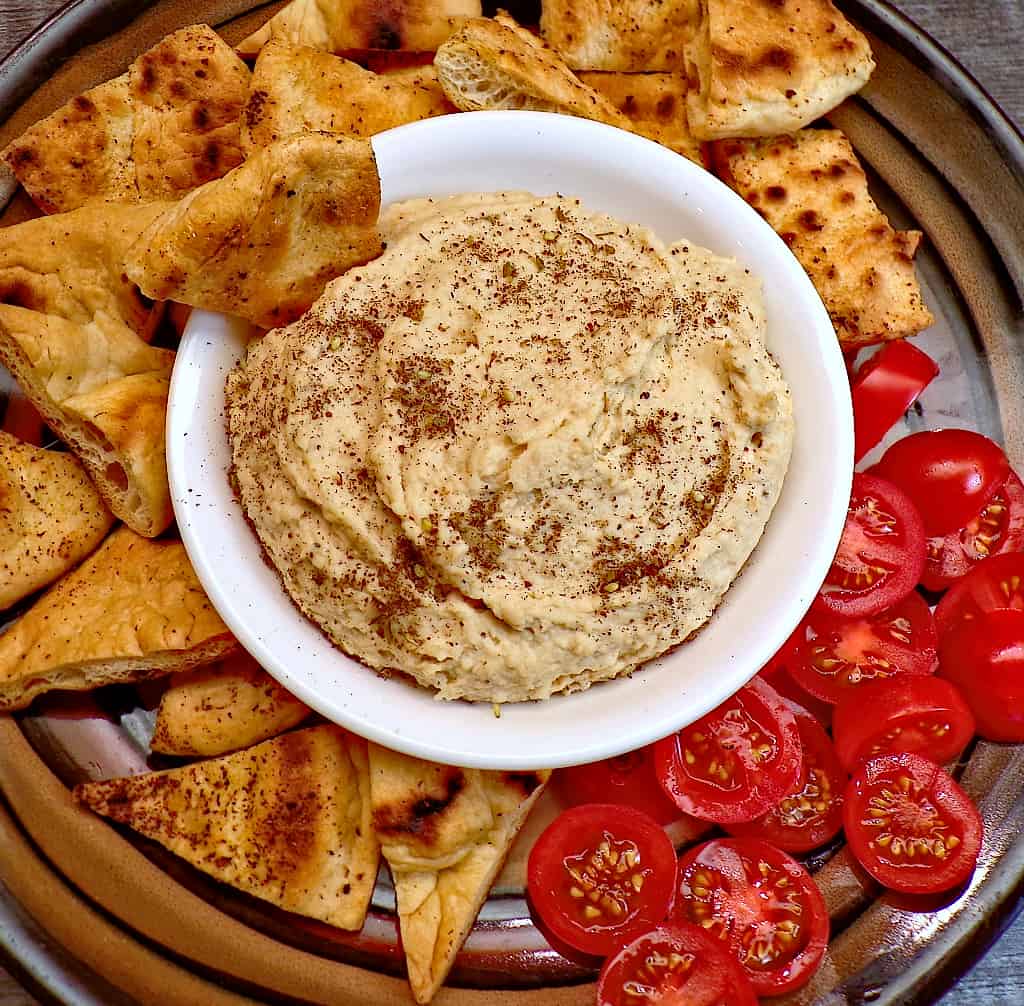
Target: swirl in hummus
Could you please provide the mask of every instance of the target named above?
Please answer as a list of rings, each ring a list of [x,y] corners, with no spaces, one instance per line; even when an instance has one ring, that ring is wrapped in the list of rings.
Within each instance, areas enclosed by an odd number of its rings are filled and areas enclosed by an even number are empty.
[[[790,456],[793,428],[789,391],[764,344],[765,320],[758,283],[738,265],[685,242],[666,248],[650,231],[585,210],[576,199],[491,193],[397,204],[383,215],[384,255],[335,279],[304,319],[255,341],[228,381],[227,412],[236,487],[247,515],[294,602],[344,651],[373,668],[402,671],[443,697],[505,702],[544,698],[620,675],[685,640],[707,621],[754,548],[779,495]]]

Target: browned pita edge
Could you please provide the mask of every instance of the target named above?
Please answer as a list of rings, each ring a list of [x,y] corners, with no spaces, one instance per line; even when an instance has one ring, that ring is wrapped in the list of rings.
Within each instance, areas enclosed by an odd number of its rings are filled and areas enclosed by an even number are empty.
[[[0,609],[4,609],[54,581],[76,565],[98,546],[114,523],[114,519],[82,467],[71,454],[39,448],[22,442],[7,432],[0,431]]]
[[[92,555],[48,591],[0,637],[0,711],[24,708],[38,695],[54,689],[85,690],[105,684],[133,682],[217,661],[235,650],[237,644],[203,592],[180,541],[147,539],[122,526],[113,532]]]
[[[370,744],[370,755],[373,825],[392,873],[410,984],[417,1003],[428,1003],[443,983],[525,819],[547,783],[549,772],[496,772],[445,766],[400,754]]]
[[[350,930],[358,930],[363,923],[379,866],[379,847],[371,825],[366,742],[331,724],[289,733],[233,754],[165,771],[78,785],[73,794],[82,804],[158,842],[208,875],[283,909]]]
[[[577,74],[583,82],[601,94],[629,120],[633,131],[665,146],[703,166],[700,142],[691,134],[686,115],[687,81],[685,75],[678,73],[626,73],[595,71],[582,71]]]
[[[694,136],[706,140],[739,137],[765,137],[796,131],[824,115],[866,83],[875,65],[867,39],[827,0],[701,0],[701,25],[687,48],[687,69],[691,85],[688,100],[689,123]]]
[[[293,0],[238,46],[237,51],[244,56],[253,56],[272,38],[336,53],[358,49],[434,51],[464,19],[482,15],[480,0],[328,0]]]
[[[175,675],[161,698],[154,731],[150,746],[152,751],[181,756],[217,756],[248,747],[276,736],[296,726],[310,715],[310,709],[266,673],[244,650],[219,664]]]
[[[698,0],[662,0],[658,4],[645,0],[543,0],[540,24],[541,34],[572,69],[620,71],[681,71],[685,69],[685,46],[696,31],[700,18]]]
[[[312,48],[274,41],[262,49],[254,68],[249,94],[242,118],[242,144],[249,155],[276,141],[298,133],[318,131],[365,138],[394,126],[456,111],[443,92],[433,67],[413,68],[386,75],[375,74],[352,62]]]
[[[492,109],[528,109],[568,114],[629,128],[628,120],[606,99],[573,75],[561,58],[534,36],[504,15],[499,19],[476,19],[469,21],[438,49],[435,64],[442,87],[453,104],[465,111]]]
[[[712,161],[715,172],[750,203],[782,236],[810,276],[828,310],[841,342],[848,347],[913,336],[928,327],[934,320],[923,300],[912,260],[922,234],[917,231],[896,232],[869,194],[867,179],[848,139],[839,130],[804,130],[794,135],[755,141],[728,140],[712,145]]]
[[[235,314],[267,328],[288,323],[307,310],[331,278],[380,254],[382,245],[376,226],[380,203],[380,187],[373,151],[370,142],[316,132],[291,136],[257,152],[226,176],[194,191],[152,224],[128,253],[124,271],[153,299],[172,299],[192,306]]]

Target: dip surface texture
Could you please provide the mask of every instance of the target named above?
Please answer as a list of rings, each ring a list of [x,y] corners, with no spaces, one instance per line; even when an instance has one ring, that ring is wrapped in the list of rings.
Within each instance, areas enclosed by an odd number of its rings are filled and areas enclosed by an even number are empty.
[[[764,345],[765,322],[758,283],[736,264],[684,242],[667,249],[650,231],[588,211],[571,198],[494,193],[397,204],[381,217],[387,248],[382,257],[338,277],[304,319],[255,341],[228,380],[228,419],[236,487],[247,515],[294,602],[344,651],[375,669],[403,672],[444,697],[504,702],[544,698],[623,674],[681,642],[706,623],[759,539],[782,486],[794,435],[789,392]]]

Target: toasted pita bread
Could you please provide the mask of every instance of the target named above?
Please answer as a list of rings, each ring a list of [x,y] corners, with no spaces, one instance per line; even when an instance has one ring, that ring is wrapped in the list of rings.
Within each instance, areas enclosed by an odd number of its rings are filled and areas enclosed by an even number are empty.
[[[88,555],[99,545],[115,520],[81,466],[71,454],[42,449],[19,441],[8,433],[0,431],[0,609],[4,609],[57,579]]]
[[[24,708],[38,695],[54,689],[85,690],[107,684],[133,682],[215,662],[237,649],[237,644],[205,596],[179,540],[150,540],[118,527],[90,557],[42,596],[31,609],[0,636],[0,711]]]
[[[126,256],[125,271],[151,298],[174,300],[197,307],[236,314],[266,328],[287,323],[301,315],[320,294],[329,279],[378,255],[382,246],[376,226],[380,203],[380,188],[373,151],[369,142],[321,133],[306,133],[289,137],[253,154],[246,162],[223,178],[193,191],[146,230]]]
[[[923,301],[912,260],[921,236],[918,231],[896,232],[870,196],[866,176],[849,141],[839,130],[804,130],[794,135],[759,141],[725,141],[713,145],[713,166],[717,174],[752,204],[784,239],[809,274],[829,312],[841,343],[852,346],[911,336],[929,326],[934,319]]]
[[[543,0],[540,28],[544,39],[560,53],[570,68],[617,71],[685,70],[684,46],[693,35],[699,23],[699,0],[661,0],[655,4],[647,0]]]
[[[244,149],[251,154],[276,141],[301,132],[318,131],[364,138],[401,124],[455,111],[443,92],[433,67],[415,68],[386,75],[375,74],[347,60],[310,48],[275,42],[264,47],[255,65],[250,92],[243,116],[242,136]]]
[[[653,140],[702,165],[701,146],[690,131],[686,115],[687,80],[682,73],[625,73],[584,71],[577,74],[581,80],[602,95],[628,119],[634,132]]]
[[[504,773],[444,766],[403,755],[370,744],[370,755],[373,825],[392,873],[411,989],[417,1003],[428,1003],[443,983],[516,836],[549,776],[547,772]]]
[[[337,53],[359,49],[393,50],[398,49],[434,51],[463,19],[482,15],[480,0],[293,0],[236,48],[244,56],[256,55],[267,42],[275,39]]]
[[[151,838],[212,877],[282,908],[344,929],[358,930],[363,923],[378,869],[379,848],[371,827],[366,742],[330,724],[284,735],[244,751],[166,771],[79,785],[74,796],[86,806]]]
[[[827,113],[866,83],[875,65],[867,39],[827,0],[700,0],[702,11],[701,25],[687,49],[687,69],[692,81],[688,99],[689,124],[694,135],[701,139],[770,136],[795,131]]]
[[[150,749],[166,754],[207,757],[220,755],[244,748],[276,736],[297,725],[310,714],[310,709],[269,676],[247,653],[241,652],[220,664],[175,675],[161,699]]]
[[[441,85],[451,102],[464,111],[492,109],[528,109],[574,115],[628,128],[628,121],[601,95],[574,76],[558,55],[543,45],[539,40],[506,17],[500,20],[476,19],[469,21],[438,49],[434,62]]]

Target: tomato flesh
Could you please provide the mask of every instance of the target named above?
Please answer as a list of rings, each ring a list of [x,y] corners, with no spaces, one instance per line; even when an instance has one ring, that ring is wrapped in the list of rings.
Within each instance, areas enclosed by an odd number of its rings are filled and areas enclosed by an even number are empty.
[[[941,764],[957,758],[975,734],[975,719],[959,690],[949,682],[934,676],[899,675],[892,678],[868,683],[842,699],[835,709],[833,731],[838,758],[847,771],[852,771],[864,761],[886,754],[907,751],[919,754]]]
[[[1006,553],[982,561],[968,574],[952,586],[937,606],[935,612],[936,627],[941,640],[957,622],[974,620],[985,613],[996,610],[1024,610],[1024,553]]]
[[[885,887],[906,893],[927,894],[950,890],[962,884],[973,872],[980,849],[983,825],[973,801],[939,765],[919,755],[905,752],[870,759],[857,770],[847,788],[844,810],[844,826],[851,849],[863,868]]]
[[[798,782],[801,770],[801,751],[798,728],[793,714],[779,694],[757,677],[720,706],[688,727],[655,743],[657,773],[663,789],[681,810],[695,817],[721,824],[753,820],[765,813]]]
[[[671,906],[676,872],[675,849],[661,827],[644,813],[626,806],[610,804],[588,804],[566,810],[549,825],[534,844],[527,863],[527,893],[540,920],[555,937],[581,952],[604,957],[664,920]]]
[[[672,917],[694,923],[724,942],[744,969],[758,995],[778,995],[798,988],[810,980],[827,947],[829,924],[827,910],[818,887],[802,865],[768,843],[750,838],[715,839],[688,851],[680,860],[678,893]]]
[[[909,497],[892,483],[872,475],[857,473],[854,477],[851,498],[839,548],[814,605],[820,609],[846,618],[869,616],[897,603],[915,588],[923,569],[926,551],[924,530],[921,519]]]
[[[757,1006],[757,1000],[749,980],[738,963],[716,939],[694,925],[683,922],[674,922],[641,935],[605,963],[598,981],[597,1006]]]

